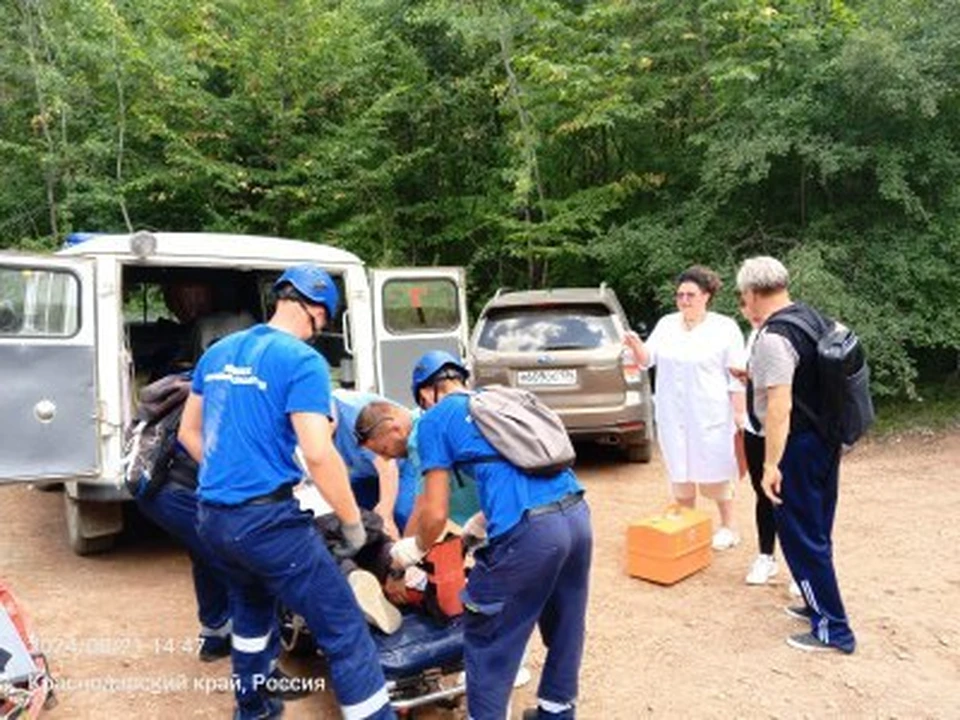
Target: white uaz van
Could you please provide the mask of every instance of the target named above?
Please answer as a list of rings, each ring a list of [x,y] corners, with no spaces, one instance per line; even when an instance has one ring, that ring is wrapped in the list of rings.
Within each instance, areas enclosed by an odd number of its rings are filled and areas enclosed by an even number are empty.
[[[197,322],[187,321],[182,299],[172,302],[170,287],[197,284],[210,289],[204,310],[215,319],[211,326],[226,332],[270,318],[272,284],[283,268],[306,261],[326,267],[339,285],[343,307],[315,344],[331,364],[336,384],[379,393],[409,405],[409,379],[415,359],[431,348],[464,354],[468,333],[463,269],[436,267],[368,270],[356,255],[330,246],[278,238],[215,234],[141,233],[93,236],[50,256],[0,252],[0,405],[4,423],[0,435],[0,482],[63,483],[69,542],[79,555],[108,549],[123,526],[121,502],[130,499],[122,483],[123,432],[131,418],[137,390],[149,381],[192,363],[212,338],[197,332]]]

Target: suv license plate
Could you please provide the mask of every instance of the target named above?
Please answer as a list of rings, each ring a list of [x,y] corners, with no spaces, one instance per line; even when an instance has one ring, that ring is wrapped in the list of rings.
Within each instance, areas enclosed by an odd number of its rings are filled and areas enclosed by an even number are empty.
[[[559,386],[576,385],[577,381],[577,371],[574,369],[538,369],[536,370],[526,370],[518,371],[517,380],[519,385],[538,386]]]

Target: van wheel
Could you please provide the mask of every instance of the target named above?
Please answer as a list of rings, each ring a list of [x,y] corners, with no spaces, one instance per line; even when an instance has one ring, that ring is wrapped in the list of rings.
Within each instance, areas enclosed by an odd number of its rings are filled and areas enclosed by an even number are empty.
[[[625,452],[626,460],[631,463],[650,463],[652,456],[652,448],[650,442],[635,444],[630,444],[625,446]]]
[[[32,486],[37,490],[43,492],[57,492],[62,491],[64,487],[63,483],[59,483],[36,484]]]
[[[88,526],[95,525],[100,515],[114,513],[114,508],[110,507],[110,503],[102,503],[79,500],[71,497],[69,493],[64,493],[68,537],[70,545],[75,554],[83,556],[106,552],[114,546],[116,534],[111,534],[92,536],[85,536],[83,532]]]

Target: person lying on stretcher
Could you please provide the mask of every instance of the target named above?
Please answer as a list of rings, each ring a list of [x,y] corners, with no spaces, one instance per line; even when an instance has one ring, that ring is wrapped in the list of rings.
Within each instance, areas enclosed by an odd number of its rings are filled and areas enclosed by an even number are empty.
[[[372,511],[361,510],[361,520],[366,532],[366,542],[356,554],[350,555],[340,520],[329,509],[313,485],[305,482],[296,492],[302,508],[313,512],[318,531],[353,590],[359,606],[370,623],[386,634],[391,634],[399,629],[403,618],[398,607],[416,608],[442,622],[463,612],[459,594],[465,583],[462,545],[458,529],[453,525],[442,542],[437,543],[418,566],[406,570],[393,558],[397,543],[385,530],[382,518]]]

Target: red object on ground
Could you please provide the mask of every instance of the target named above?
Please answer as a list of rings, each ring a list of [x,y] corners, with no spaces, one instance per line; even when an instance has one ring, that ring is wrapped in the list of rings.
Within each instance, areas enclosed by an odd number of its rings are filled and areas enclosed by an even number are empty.
[[[35,719],[45,707],[51,707],[54,699],[52,694],[51,681],[46,657],[40,652],[27,614],[14,595],[12,591],[4,582],[0,581],[0,612],[5,613],[12,623],[36,666],[36,674],[27,682],[13,686],[9,695],[0,694],[0,716],[5,717],[12,711],[11,717]]]

